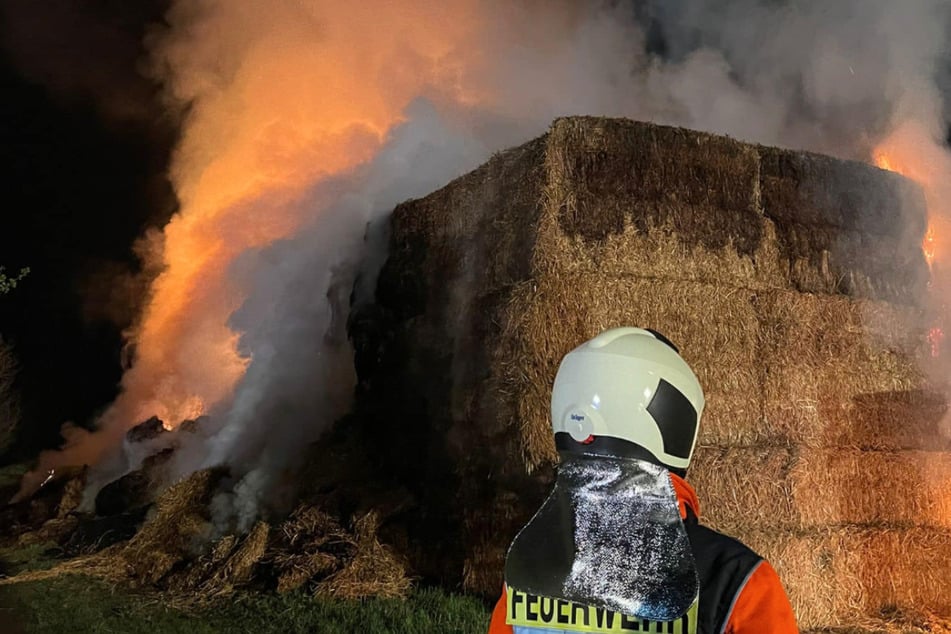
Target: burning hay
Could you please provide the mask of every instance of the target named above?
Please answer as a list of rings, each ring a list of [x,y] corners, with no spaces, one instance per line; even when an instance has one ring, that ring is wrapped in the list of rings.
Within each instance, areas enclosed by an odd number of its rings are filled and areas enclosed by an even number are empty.
[[[398,206],[392,221],[391,256],[380,276],[376,305],[354,315],[352,325],[361,383],[360,416],[371,435],[393,440],[374,457],[382,473],[394,474],[433,510],[435,532],[448,526],[462,533],[462,547],[446,551],[450,580],[463,573],[466,587],[488,594],[497,593],[505,547],[544,494],[555,458],[548,413],[551,384],[562,354],[605,328],[631,324],[657,328],[676,342],[704,385],[708,401],[693,478],[700,490],[703,513],[713,525],[729,530],[769,557],[779,569],[806,630],[875,618],[886,606],[916,606],[951,613],[945,570],[949,567],[951,509],[943,492],[951,481],[951,440],[939,434],[946,400],[926,378],[918,361],[930,351],[923,305],[929,272],[919,246],[925,229],[922,193],[908,181],[870,166],[736,142],[723,137],[620,120],[558,119],[546,136],[509,151],[428,197]],[[453,489],[446,495],[430,490],[434,480]]]
[[[303,505],[275,528],[261,520],[245,535],[226,535],[215,538],[209,503],[227,475],[223,469],[207,469],[189,476],[163,492],[140,530],[127,542],[117,543],[98,552],[63,562],[54,569],[21,574],[0,584],[43,579],[64,574],[86,574],[164,592],[166,602],[182,607],[205,603],[233,595],[239,589],[252,587],[283,592],[304,589],[317,595],[349,599],[372,596],[405,597],[411,586],[404,562],[378,540],[379,516],[374,512],[361,514],[348,530],[334,517],[313,506]],[[63,521],[52,519],[46,526]]]

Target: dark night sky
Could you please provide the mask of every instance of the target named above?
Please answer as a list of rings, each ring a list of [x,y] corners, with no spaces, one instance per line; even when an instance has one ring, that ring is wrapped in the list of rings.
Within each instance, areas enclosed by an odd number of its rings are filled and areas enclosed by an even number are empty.
[[[127,325],[141,296],[142,280],[136,280],[137,262],[131,246],[148,226],[161,226],[175,209],[175,200],[164,174],[176,133],[175,124],[159,105],[155,87],[141,72],[143,30],[164,14],[162,3],[85,2],[82,17],[92,25],[76,24],[76,2],[42,3],[54,14],[47,22],[35,15],[37,3],[5,2],[0,61],[0,175],[4,200],[0,237],[0,264],[12,271],[28,265],[32,273],[13,293],[0,299],[0,336],[13,345],[21,366],[20,383],[26,414],[17,454],[28,454],[57,442],[58,425],[69,419],[84,425],[114,397],[120,374],[121,328]],[[37,37],[38,25],[49,26]]]

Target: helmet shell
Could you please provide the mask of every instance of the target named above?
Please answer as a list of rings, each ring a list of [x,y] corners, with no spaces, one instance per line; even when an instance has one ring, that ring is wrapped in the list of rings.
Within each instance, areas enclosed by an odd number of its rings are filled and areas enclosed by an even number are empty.
[[[647,450],[663,465],[675,469],[686,469],[690,463],[698,434],[700,417],[705,403],[702,389],[696,376],[669,341],[648,330],[627,327],[608,330],[571,351],[562,359],[552,391],[551,412],[554,433],[565,432],[578,442],[584,442],[592,437],[611,437],[633,443]]]

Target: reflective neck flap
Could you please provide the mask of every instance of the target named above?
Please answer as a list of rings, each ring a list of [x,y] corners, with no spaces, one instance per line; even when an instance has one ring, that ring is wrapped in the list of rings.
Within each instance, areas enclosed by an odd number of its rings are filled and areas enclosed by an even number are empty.
[[[680,514],[669,472],[662,467],[638,460],[600,456],[563,454],[553,491],[533,518],[517,535],[508,552],[505,573],[507,586],[526,592],[603,608],[638,618],[670,622],[684,615],[698,596],[699,584],[694,557]]]

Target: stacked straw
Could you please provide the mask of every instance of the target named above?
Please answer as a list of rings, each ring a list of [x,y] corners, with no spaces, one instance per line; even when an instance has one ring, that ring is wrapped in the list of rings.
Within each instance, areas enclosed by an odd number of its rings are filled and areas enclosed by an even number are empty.
[[[926,223],[920,190],[899,176],[863,164],[745,144],[713,135],[620,120],[574,118],[557,120],[545,136],[506,152],[426,198],[399,205],[392,218],[391,255],[380,277],[373,320],[358,312],[350,327],[357,341],[371,341],[374,358],[361,371],[361,415],[373,437],[388,439],[376,456],[381,469],[400,480],[462,537],[457,559],[447,559],[470,590],[497,593],[506,546],[543,497],[557,459],[549,427],[549,390],[563,354],[605,328],[630,324],[656,328],[676,342],[704,385],[708,400],[697,455],[689,476],[699,489],[705,522],[738,536],[771,560],[780,572],[804,629],[856,624],[908,606],[951,615],[951,457],[951,442],[941,433],[945,399],[927,381],[917,362],[928,352],[925,306],[928,271],[919,247]]]

